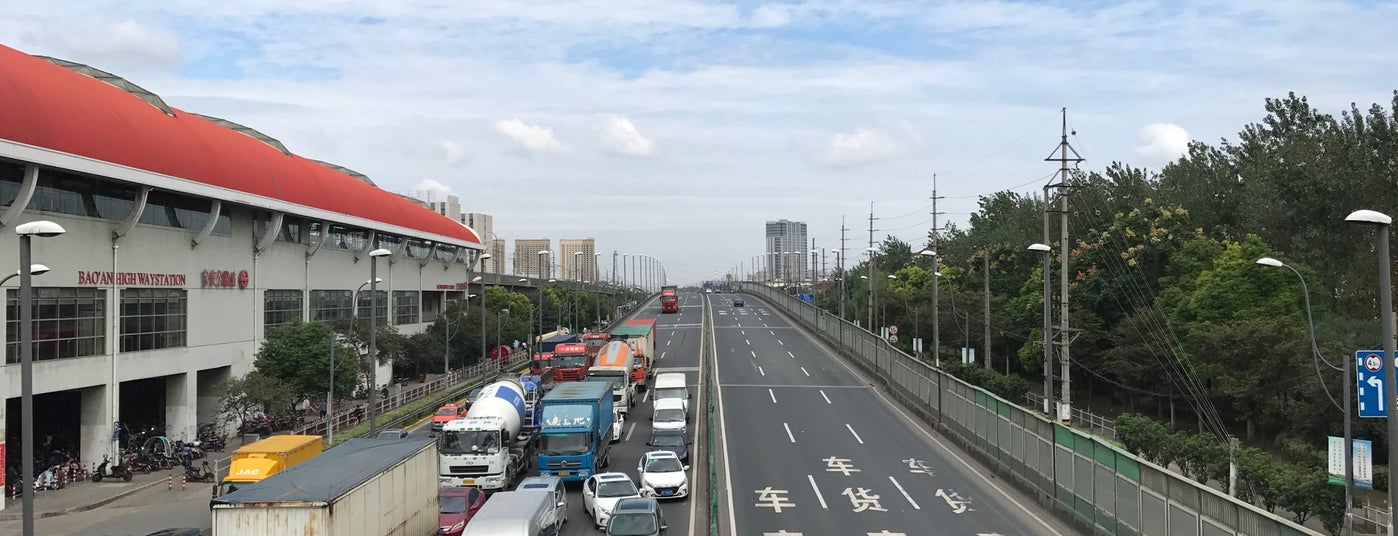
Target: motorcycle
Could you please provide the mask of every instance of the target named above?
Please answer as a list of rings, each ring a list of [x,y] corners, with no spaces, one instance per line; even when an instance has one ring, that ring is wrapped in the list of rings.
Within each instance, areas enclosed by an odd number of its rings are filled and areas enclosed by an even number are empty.
[[[98,465],[97,470],[93,473],[91,478],[93,482],[100,482],[104,478],[120,478],[125,481],[131,481],[133,477],[132,471],[122,463],[111,463],[109,455],[104,455],[102,463]]]
[[[215,473],[211,470],[207,461],[203,461],[200,467],[196,469],[190,461],[186,460],[184,464],[186,478],[190,480],[211,483],[215,481],[216,477]]]

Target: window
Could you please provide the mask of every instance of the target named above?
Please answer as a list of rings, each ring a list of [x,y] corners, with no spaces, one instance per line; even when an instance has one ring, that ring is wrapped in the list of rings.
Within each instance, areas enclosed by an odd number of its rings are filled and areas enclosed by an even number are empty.
[[[368,314],[371,308],[377,305],[375,316],[380,320],[387,320],[388,298],[387,291],[381,290],[377,290],[377,300],[376,305],[373,300],[374,294],[369,290],[360,290],[357,301],[357,316],[361,318],[369,318]]]
[[[353,307],[352,292],[348,290],[313,290],[310,294],[310,321],[331,322],[340,319],[352,317]]]
[[[394,252],[398,251],[402,243],[403,238],[399,237],[381,233],[376,234],[376,241],[375,248],[377,249],[382,248]]]
[[[23,166],[16,163],[6,162],[0,162],[0,205],[7,206],[12,205],[22,184],[23,174]]]
[[[106,322],[106,293],[104,289],[36,287],[32,289],[34,360],[69,358],[104,354],[106,350],[105,332]],[[7,291],[6,356],[7,363],[18,363],[20,359],[20,331],[18,299],[18,290],[12,289]]]
[[[67,214],[112,220],[121,220],[129,214],[133,206],[136,193],[135,189],[112,182],[50,170],[41,170],[34,194],[28,206],[32,210]],[[9,199],[13,203],[13,194]]]
[[[447,263],[453,262],[453,256],[456,252],[456,248],[451,246],[439,245],[434,254],[435,259],[442,262]],[[468,256],[466,255],[460,255],[455,261],[460,262],[462,257]]]
[[[393,325],[410,324],[419,323],[419,310],[420,296],[418,291],[393,291],[393,298],[394,312]]]
[[[298,219],[284,216],[282,226],[275,240],[286,242],[301,243],[302,239],[304,223]]]
[[[121,352],[129,352],[186,346],[187,306],[186,290],[181,289],[143,288],[129,288],[121,290]]]
[[[274,327],[290,323],[302,319],[302,292],[298,290],[266,290],[264,294],[264,327],[269,330]]]
[[[368,232],[361,230],[352,230],[340,225],[332,225],[330,231],[330,237],[325,247],[349,250],[358,250],[362,249],[368,239]]]
[[[407,253],[411,258],[418,259],[423,259],[427,257],[427,253],[431,245],[430,242],[416,239],[409,239],[407,243]]]

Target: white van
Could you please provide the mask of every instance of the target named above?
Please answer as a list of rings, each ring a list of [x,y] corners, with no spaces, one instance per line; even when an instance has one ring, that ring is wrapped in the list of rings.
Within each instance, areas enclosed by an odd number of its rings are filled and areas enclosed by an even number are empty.
[[[653,406],[652,425],[653,430],[675,430],[686,431],[688,415],[685,411],[685,403],[681,400],[670,398],[655,401]]]
[[[554,494],[554,502],[557,507],[554,511],[555,519],[550,519],[547,524],[561,526],[567,522],[567,495],[563,482],[559,477],[551,476],[531,476],[523,479],[516,488],[516,491],[544,490]]]
[[[566,517],[566,501],[558,501],[555,492],[545,489],[529,489],[525,490],[504,491],[493,494],[467,524],[461,536],[537,536],[558,534]]]
[[[657,402],[664,399],[677,399],[682,401],[687,416],[688,414],[688,401],[692,396],[688,389],[686,375],[681,372],[672,372],[670,373],[662,373],[655,376],[652,397]]]

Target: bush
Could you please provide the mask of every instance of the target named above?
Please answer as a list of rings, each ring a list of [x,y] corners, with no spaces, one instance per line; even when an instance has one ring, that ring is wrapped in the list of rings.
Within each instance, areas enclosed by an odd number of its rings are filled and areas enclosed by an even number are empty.
[[[1029,390],[1029,383],[1023,378],[1016,376],[1007,376],[979,366],[959,363],[951,363],[943,366],[945,370],[954,376],[973,385],[980,387],[1008,401],[1015,402],[1021,401]]]

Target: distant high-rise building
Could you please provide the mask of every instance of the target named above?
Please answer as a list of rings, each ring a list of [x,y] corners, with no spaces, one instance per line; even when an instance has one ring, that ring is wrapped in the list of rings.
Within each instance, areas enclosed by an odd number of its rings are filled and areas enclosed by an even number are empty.
[[[526,277],[543,278],[543,277],[558,278],[558,274],[551,268],[555,260],[551,258],[552,254],[542,256],[538,253],[551,250],[551,239],[544,239],[515,239],[514,265],[514,275]]]
[[[808,279],[810,274],[806,261],[808,252],[807,223],[783,220],[767,221],[765,225],[765,255],[766,279],[786,282]]]
[[[559,261],[561,268],[561,278],[577,281],[597,281],[597,271],[594,238],[584,239],[561,239],[559,246]]]
[[[423,201],[432,210],[455,221],[462,221],[459,200],[458,196],[445,194],[441,191],[424,189],[425,190],[414,190],[411,195],[419,200]]]
[[[458,213],[458,221],[475,231],[480,238],[483,246],[489,246],[495,235],[493,231],[493,216],[488,214],[471,212],[469,213]],[[503,273],[505,264],[503,249],[499,255],[487,247],[487,252],[491,254],[492,258],[487,260],[483,270],[488,273]]]
[[[497,274],[504,274],[507,259],[505,254],[506,248],[506,241],[503,239],[494,239],[490,241],[490,247],[488,251],[493,257],[487,260],[485,272]]]

